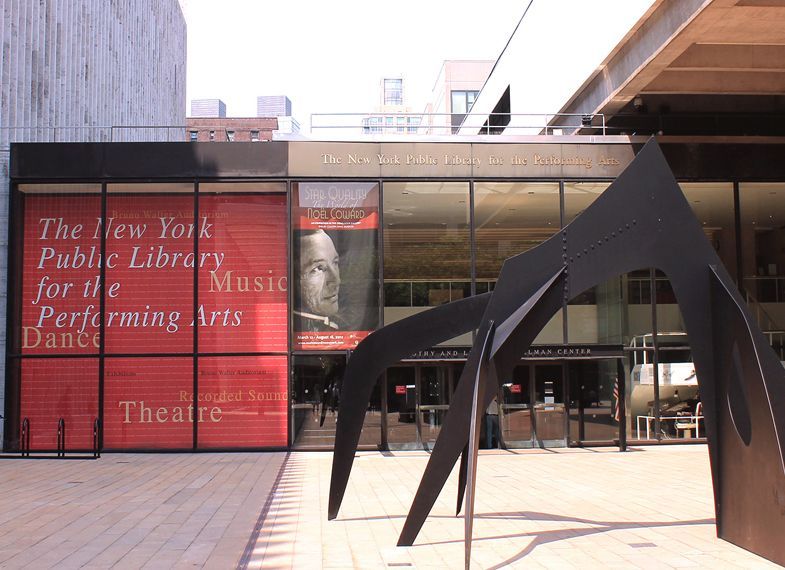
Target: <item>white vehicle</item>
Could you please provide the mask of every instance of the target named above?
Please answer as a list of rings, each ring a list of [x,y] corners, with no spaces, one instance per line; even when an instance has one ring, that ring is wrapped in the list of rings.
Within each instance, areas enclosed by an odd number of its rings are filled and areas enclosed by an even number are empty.
[[[698,383],[686,333],[680,332],[664,332],[657,335],[659,350],[658,366],[661,436],[686,438],[701,436],[702,427],[702,415],[699,403]],[[633,422],[634,435],[640,439],[654,439],[654,366],[652,362],[653,334],[634,336],[629,346],[631,350],[630,395],[629,411]]]

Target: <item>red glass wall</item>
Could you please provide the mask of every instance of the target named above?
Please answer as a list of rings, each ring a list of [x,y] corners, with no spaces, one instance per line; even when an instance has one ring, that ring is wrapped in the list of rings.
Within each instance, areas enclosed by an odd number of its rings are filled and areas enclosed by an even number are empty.
[[[208,194],[200,196],[199,213],[203,226],[199,244],[199,255],[206,260],[199,267],[199,302],[198,311],[200,352],[225,352],[228,348],[235,352],[285,352],[287,348],[287,236],[285,231],[286,209],[285,197],[280,195],[232,195]]]
[[[30,450],[52,450],[57,448],[57,435],[59,419],[63,419],[65,423],[65,443],[67,449],[91,450],[93,446],[92,434],[94,421],[98,416],[98,368],[99,362],[97,358],[51,359],[23,359],[21,369],[21,415],[30,422]]]
[[[165,194],[112,194],[110,185],[105,225],[107,266],[106,271],[107,292],[105,300],[105,344],[107,353],[172,353],[193,351],[194,264],[204,260],[195,257],[194,220],[194,194],[177,195]]]
[[[288,365],[286,356],[251,356],[247,357],[203,357],[199,359],[199,397],[198,406],[203,419],[199,426],[199,448],[227,447],[250,447],[259,446],[282,447],[287,446],[287,418],[288,396],[287,389]]]
[[[179,449],[191,448],[193,441],[193,421],[204,421],[203,415],[193,408],[193,357],[127,357],[127,358],[105,358],[104,383],[104,445],[110,449],[140,448]]]
[[[12,375],[18,381],[19,423],[26,417],[31,425],[31,447],[35,450],[56,449],[58,418],[66,421],[67,449],[91,449],[93,420],[103,418],[104,449],[165,449],[286,447],[287,443],[288,368],[287,200],[283,183],[206,184],[199,190],[191,183],[89,185],[21,185],[17,190],[22,222],[15,239],[22,243],[16,269],[21,277],[16,297],[20,307],[9,343]]]
[[[101,194],[54,195],[46,193],[27,195],[24,206],[22,277],[21,353],[27,355],[49,355],[98,354],[99,348],[101,243],[99,225],[101,210]],[[100,192],[100,186],[93,189]]]

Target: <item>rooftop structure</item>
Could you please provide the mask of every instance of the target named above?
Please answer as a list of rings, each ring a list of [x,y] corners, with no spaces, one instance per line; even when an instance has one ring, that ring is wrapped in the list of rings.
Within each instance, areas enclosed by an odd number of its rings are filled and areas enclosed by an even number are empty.
[[[286,95],[265,95],[257,97],[257,117],[267,117],[292,116],[292,106],[291,101]]]
[[[191,117],[198,118],[225,118],[227,113],[225,103],[220,99],[213,98],[211,99],[197,99],[191,101]]]

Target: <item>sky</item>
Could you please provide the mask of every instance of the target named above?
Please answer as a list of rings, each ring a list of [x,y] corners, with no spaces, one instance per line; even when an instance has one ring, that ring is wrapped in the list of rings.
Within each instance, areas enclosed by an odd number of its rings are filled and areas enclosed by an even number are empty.
[[[220,98],[226,103],[228,117],[255,116],[257,95],[286,95],[291,99],[293,114],[307,132],[311,113],[369,112],[378,104],[380,80],[384,77],[403,76],[405,101],[416,112],[423,111],[444,59],[497,59],[530,0],[399,0],[395,2],[380,2],[372,0],[289,0],[282,2],[267,0],[181,0],[188,27],[187,103],[189,115],[191,99]]]

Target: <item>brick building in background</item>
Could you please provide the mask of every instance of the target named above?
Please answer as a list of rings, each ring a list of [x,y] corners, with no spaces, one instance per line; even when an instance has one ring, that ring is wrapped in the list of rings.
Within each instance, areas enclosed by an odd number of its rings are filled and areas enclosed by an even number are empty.
[[[186,121],[186,140],[192,142],[259,142],[272,140],[274,131],[278,130],[278,119],[274,117],[229,118],[223,117],[204,118],[200,117],[188,117]]]

